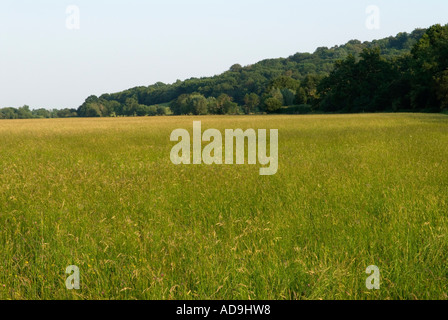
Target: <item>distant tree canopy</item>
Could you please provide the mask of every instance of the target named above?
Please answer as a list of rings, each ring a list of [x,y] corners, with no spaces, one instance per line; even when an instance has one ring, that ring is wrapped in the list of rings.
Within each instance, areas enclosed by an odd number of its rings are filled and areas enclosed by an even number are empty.
[[[77,117],[77,109],[59,109],[49,110],[42,108],[40,109],[30,110],[29,106],[25,105],[25,106],[17,108],[4,108],[0,109],[0,119],[23,119],[42,118],[40,119],[47,118],[60,118]]]
[[[265,60],[249,66],[233,65],[225,72],[214,77],[194,78],[169,84],[159,82],[147,87],[142,86],[115,93],[88,97],[77,110],[70,109],[47,111],[43,109],[30,111],[26,106],[18,109],[10,108],[0,109],[0,118],[27,118],[74,117],[149,116],[173,114],[182,115],[275,113],[346,112],[413,111],[439,112],[448,109],[448,26],[435,25],[428,29],[418,29],[410,33],[400,33],[396,36],[370,42],[350,41],[344,45],[331,48],[320,47],[313,53],[298,53],[287,58]]]
[[[352,55],[342,61],[338,61],[335,65],[335,68],[329,76],[324,78],[320,83],[318,87],[318,94],[322,97],[319,100],[319,109],[325,112],[364,112],[383,111],[389,104],[387,100],[391,83],[398,77],[398,73],[393,70],[392,64],[385,59],[381,57],[379,49],[364,49],[359,61]]]
[[[439,112],[447,109],[448,85],[448,26],[435,25],[426,31],[420,39],[412,48],[411,52],[387,59],[386,57],[381,55],[379,48],[363,50],[358,59],[351,55],[344,60],[337,62],[333,71],[319,83],[318,90],[319,99],[316,104],[318,108],[324,112],[365,112],[388,111],[408,111]]]

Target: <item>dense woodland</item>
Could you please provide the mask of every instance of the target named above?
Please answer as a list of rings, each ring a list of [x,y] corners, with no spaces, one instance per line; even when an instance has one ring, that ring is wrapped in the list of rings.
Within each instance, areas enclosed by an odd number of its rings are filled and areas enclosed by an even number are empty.
[[[396,112],[444,112],[448,110],[448,26],[435,25],[427,29],[418,29],[410,33],[401,33],[396,36],[370,42],[350,41],[344,45],[331,48],[321,47],[313,53],[298,53],[287,58],[265,60],[249,66],[233,65],[228,71],[214,77],[194,78],[169,84],[159,83],[148,86],[137,87],[121,92],[88,97],[78,109],[49,110],[44,109],[32,110],[28,107],[0,109],[0,118],[10,119],[15,118],[92,117],[180,115],[279,113],[290,114],[323,113]]]

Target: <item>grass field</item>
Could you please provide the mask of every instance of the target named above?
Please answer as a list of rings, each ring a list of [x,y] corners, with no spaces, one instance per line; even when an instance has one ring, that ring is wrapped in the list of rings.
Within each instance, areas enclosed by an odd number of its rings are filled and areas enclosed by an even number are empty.
[[[372,115],[173,117],[98,119],[72,119],[0,121],[0,299],[448,299],[448,116],[421,114],[376,114]],[[279,172],[273,176],[259,176],[257,166],[174,166],[170,160],[170,133],[177,128],[191,129],[193,120],[201,120],[203,128],[230,129],[243,128],[279,129]],[[366,267],[377,264],[381,271],[381,290],[366,290]],[[75,264],[81,269],[81,290],[67,290],[65,268]]]

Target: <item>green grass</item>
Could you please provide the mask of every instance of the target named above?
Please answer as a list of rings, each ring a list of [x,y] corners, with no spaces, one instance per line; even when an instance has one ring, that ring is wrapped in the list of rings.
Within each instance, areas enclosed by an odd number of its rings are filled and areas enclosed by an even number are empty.
[[[22,120],[0,122],[0,299],[447,299],[448,281],[448,117],[444,115],[412,114],[376,114],[370,115],[163,117],[145,118]],[[274,176],[258,176],[259,166],[173,166],[169,156],[173,144],[169,140],[171,131],[178,128],[191,129],[193,120],[202,120],[203,128],[231,129],[242,128],[279,129],[279,172]],[[65,267],[75,264],[81,268],[81,291],[65,289]],[[367,291],[365,268],[376,264],[381,270],[381,290]]]

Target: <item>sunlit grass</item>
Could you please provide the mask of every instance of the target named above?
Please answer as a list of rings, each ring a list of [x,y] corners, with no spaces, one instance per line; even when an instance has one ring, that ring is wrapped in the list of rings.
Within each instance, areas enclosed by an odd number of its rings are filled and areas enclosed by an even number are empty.
[[[446,115],[386,114],[380,115],[187,117],[0,121],[0,299],[446,299],[448,287],[448,223],[448,119]],[[259,166],[174,166],[170,161],[170,133],[177,128],[191,129],[194,120],[201,120],[203,128],[232,129],[279,129],[279,172],[274,176],[259,176]],[[70,291],[65,288],[65,268],[75,264],[81,268],[81,291]],[[365,268],[375,264],[381,269],[382,282],[380,291],[367,291]]]

